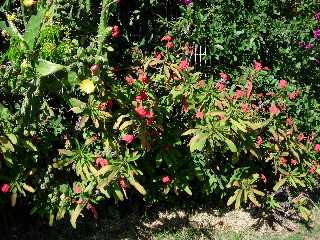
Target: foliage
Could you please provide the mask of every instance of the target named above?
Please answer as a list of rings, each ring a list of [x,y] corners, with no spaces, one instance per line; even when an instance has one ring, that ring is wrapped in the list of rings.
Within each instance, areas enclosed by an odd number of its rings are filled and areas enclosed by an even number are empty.
[[[303,6],[309,14],[296,10],[303,15],[299,21],[281,12],[282,5],[274,4],[274,11],[284,18],[266,12],[270,5],[264,1],[254,1],[255,5],[248,8],[242,1],[219,1],[205,9],[200,1],[180,6],[184,16],[171,25],[173,35],[153,36],[139,44],[127,44],[131,37],[125,24],[121,25],[120,11],[123,3],[109,0],[97,1],[38,1],[29,6],[18,3],[18,9],[8,1],[2,3],[1,10],[7,18],[0,23],[5,42],[1,57],[0,151],[1,201],[6,202],[10,194],[13,207],[23,196],[32,202],[33,212],[48,216],[50,224],[69,214],[71,224],[75,228],[78,217],[87,209],[97,216],[95,205],[108,199],[123,201],[137,193],[146,201],[160,201],[174,194],[187,198],[215,196],[238,208],[247,204],[281,209],[283,204],[288,202],[299,211],[303,218],[309,218],[308,199],[303,196],[303,191],[318,185],[320,144],[319,103],[313,96],[316,83],[308,84],[297,69],[313,68],[315,72],[318,68],[308,61],[296,69],[302,49],[294,49],[291,38],[297,39],[296,31],[305,31],[305,19],[311,29],[316,23],[309,17],[314,5],[307,1]],[[218,65],[211,69],[199,68],[189,60],[193,50],[189,43],[201,43],[209,39],[208,45]],[[271,47],[266,51],[276,51],[272,57],[263,56],[259,33],[264,34]],[[237,18],[243,25],[232,27],[225,16],[230,8],[235,12],[227,13]],[[158,7],[162,5],[156,1],[138,3],[142,10],[146,6]],[[284,29],[289,29],[280,45],[274,45]],[[163,19],[157,22],[156,34],[163,28]],[[261,64],[257,59],[271,64],[273,70]],[[290,52],[289,57],[285,62],[282,50]],[[280,48],[286,41],[287,51]],[[257,32],[256,23],[262,23]],[[149,46],[143,50],[139,46]],[[222,21],[210,21],[216,18]],[[206,25],[211,31],[205,31]]]

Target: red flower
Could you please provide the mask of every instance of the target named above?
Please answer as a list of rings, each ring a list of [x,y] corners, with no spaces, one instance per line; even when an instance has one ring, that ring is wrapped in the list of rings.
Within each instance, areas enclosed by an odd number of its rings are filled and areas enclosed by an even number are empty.
[[[294,122],[292,117],[288,117],[287,121],[287,125],[290,126],[292,126]]]
[[[250,112],[250,108],[248,106],[244,101],[242,104],[242,108],[245,113],[249,113]]]
[[[180,70],[182,70],[183,71],[188,69],[189,67],[189,62],[186,60],[181,60],[180,64],[179,65]]]
[[[96,160],[96,165],[102,167],[103,167],[109,164],[108,162],[109,161],[101,157],[97,157]]]
[[[295,159],[291,159],[291,164],[292,166],[296,166],[297,164],[297,160]]]
[[[241,98],[243,95],[243,91],[241,89],[239,90],[240,89],[236,90],[235,97],[237,99]]]
[[[10,188],[9,184],[5,183],[4,185],[3,183],[1,190],[3,193],[7,193],[8,192]]]
[[[144,101],[148,99],[148,97],[147,93],[143,90],[141,90],[139,95],[137,96],[136,97],[136,101]]]
[[[225,86],[224,83],[218,82],[216,87],[218,87],[216,88],[220,91],[224,91],[225,90]]]
[[[151,111],[146,111],[145,117],[149,119],[153,119],[154,117],[154,113]]]
[[[168,176],[164,176],[162,179],[162,181],[164,185],[168,185],[171,181],[170,177]]]
[[[76,185],[74,188],[74,192],[77,193],[81,193],[81,189],[80,186]]]
[[[282,89],[286,88],[287,84],[288,83],[284,80],[280,80],[279,83],[279,88]]]
[[[320,153],[320,144],[316,144],[314,148],[314,150],[318,153]]]
[[[195,118],[196,117],[198,119],[203,119],[204,115],[205,114],[201,111],[197,111],[196,114]]]
[[[226,73],[222,72],[219,74],[222,80],[225,81],[229,80],[229,77]]]
[[[263,142],[263,140],[261,136],[258,136],[257,139],[256,143],[259,145],[261,145]]]
[[[149,126],[153,125],[154,123],[154,118],[147,118],[146,121],[146,125]]]
[[[287,164],[287,159],[284,157],[280,157],[280,164],[284,166],[288,165]]]
[[[133,135],[125,134],[124,136],[123,134],[122,140],[126,142],[127,144],[131,144],[133,142],[135,138]]]
[[[272,104],[269,108],[270,113],[274,116],[277,116],[280,112],[280,111],[278,107],[276,105]]]
[[[147,75],[143,70],[139,70],[139,74],[138,79],[144,84],[148,84],[149,80]]]
[[[315,166],[312,166],[309,170],[309,171],[311,174],[315,174],[315,173],[317,169]]]
[[[299,133],[298,140],[300,142],[304,141],[305,137],[303,133],[301,133],[300,135]]]
[[[172,43],[171,41],[167,43],[166,46],[168,49],[174,48],[172,47],[174,46],[173,41]]]
[[[166,35],[162,37],[161,40],[162,41],[172,41],[172,37],[168,35]]]
[[[130,76],[126,76],[126,78],[125,79],[128,84],[129,85],[133,85],[133,84],[135,80]]]
[[[112,32],[112,37],[115,38],[119,37],[120,35],[120,27],[116,25],[114,27],[113,25]]]
[[[140,107],[136,107],[135,110],[136,112],[140,118],[144,118],[146,116],[147,112],[143,106],[138,106]]]

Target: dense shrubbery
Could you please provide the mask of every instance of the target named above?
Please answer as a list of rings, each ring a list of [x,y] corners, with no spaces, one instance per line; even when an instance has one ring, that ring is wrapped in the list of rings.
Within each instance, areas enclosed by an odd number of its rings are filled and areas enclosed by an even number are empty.
[[[82,210],[89,209],[96,216],[95,204],[109,198],[121,202],[138,192],[149,202],[160,200],[175,193],[186,198],[196,192],[198,197],[215,196],[238,208],[247,204],[275,209],[290,205],[298,210],[303,218],[309,218],[308,199],[302,192],[318,185],[320,144],[319,105],[314,91],[318,84],[317,50],[317,32],[311,33],[316,29],[318,17],[314,18],[315,4],[312,0],[293,3],[286,1],[276,4],[265,1],[215,1],[208,7],[199,1],[180,1],[182,17],[173,22],[153,21],[156,30],[138,42],[130,41],[130,25],[121,13],[126,5],[126,1],[66,1],[53,1],[22,1],[25,5],[5,1],[0,8],[6,18],[1,22],[3,47],[1,53],[0,138],[1,160],[0,165],[1,201],[5,206],[10,197],[13,207],[23,196],[32,202],[33,211],[49,216],[50,223],[70,213],[73,227]],[[192,43],[207,44],[214,66],[196,69],[190,60]],[[156,12],[163,4],[156,1],[137,1],[134,6],[132,22],[141,21],[145,7]],[[168,33],[157,34],[169,25]]]

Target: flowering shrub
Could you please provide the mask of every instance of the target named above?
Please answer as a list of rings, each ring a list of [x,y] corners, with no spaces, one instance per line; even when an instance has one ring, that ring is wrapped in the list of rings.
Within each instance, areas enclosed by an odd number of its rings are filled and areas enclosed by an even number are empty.
[[[319,103],[312,96],[313,92],[311,88],[287,76],[277,77],[278,72],[255,59],[248,61],[236,70],[218,65],[210,69],[197,71],[190,60],[190,49],[184,45],[183,36],[164,33],[156,39],[156,48],[143,52],[135,46],[121,50],[120,46],[126,35],[126,29],[119,23],[115,24],[116,12],[122,5],[122,1],[102,0],[100,18],[89,13],[92,6],[72,1],[68,4],[60,0],[56,2],[33,1],[21,7],[22,13],[10,12],[13,8],[7,1],[2,4],[6,12],[6,20],[0,23],[3,30],[5,48],[1,56],[1,75],[0,134],[0,167],[1,201],[5,203],[10,199],[12,207],[23,197],[32,200],[33,212],[48,215],[50,224],[69,213],[72,226],[76,226],[77,219],[83,211],[88,210],[97,218],[96,204],[111,198],[116,202],[126,200],[137,192],[147,201],[157,201],[173,195],[181,195],[186,198],[196,192],[203,196],[215,196],[226,200],[228,205],[233,205],[237,208],[248,205],[281,208],[285,199],[300,212],[301,216],[307,219],[311,213],[306,207],[308,200],[303,195],[304,190],[317,185],[320,172]],[[89,29],[83,40],[77,37],[88,28],[87,23],[80,23],[79,16],[87,12],[95,26]],[[197,7],[196,2],[182,0],[181,5],[188,12]],[[79,14],[65,14],[69,7],[77,10]],[[131,61],[120,57],[119,53],[132,57]]]

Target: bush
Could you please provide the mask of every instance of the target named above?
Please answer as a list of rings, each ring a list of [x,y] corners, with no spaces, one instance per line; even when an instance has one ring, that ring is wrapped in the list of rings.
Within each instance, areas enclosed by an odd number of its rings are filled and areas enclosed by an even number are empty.
[[[262,48],[245,49],[247,37],[233,40],[240,46],[224,44],[227,52],[221,50],[212,34],[223,34],[221,27],[210,25],[210,32],[203,31],[202,24],[212,17],[211,13],[218,9],[221,19],[233,3],[235,11],[242,11],[244,7],[241,3],[217,2],[205,17],[200,3],[185,2],[180,6],[186,12],[174,25],[170,35],[153,38],[145,51],[126,41],[128,34],[124,25],[114,24],[119,17],[116,13],[122,5],[109,0],[101,2],[101,16],[94,12],[99,3],[91,1],[50,2],[40,1],[14,9],[8,1],[2,4],[7,19],[1,23],[5,49],[1,54],[1,94],[0,117],[1,181],[2,193],[0,199],[5,205],[10,194],[12,207],[23,196],[32,203],[33,212],[49,216],[50,224],[70,213],[71,224],[75,227],[77,218],[84,209],[88,209],[96,216],[95,205],[110,198],[116,202],[131,198],[137,191],[149,202],[163,200],[174,193],[187,199],[196,192],[197,198],[214,196],[226,200],[228,205],[233,205],[237,208],[248,204],[276,209],[288,202],[299,211],[303,218],[308,219],[310,213],[306,206],[309,200],[302,194],[306,189],[318,185],[320,141],[319,136],[319,104],[313,96],[313,84],[307,86],[297,71],[288,76],[284,73],[296,70],[294,66],[282,61],[277,48],[270,48],[278,51],[273,60],[263,61],[272,63],[272,70],[260,62]],[[211,70],[195,68],[189,60],[191,50],[185,44],[208,39],[212,49],[218,50],[211,56],[223,60]],[[194,29],[203,35],[180,36],[176,33],[188,23],[197,22]],[[256,22],[260,16],[254,10],[238,31],[247,29],[248,20],[253,16]],[[277,24],[287,22],[279,17],[264,23]],[[279,28],[275,34],[266,35],[269,41],[277,42],[275,35],[280,34]],[[293,50],[292,55],[300,55],[299,50]],[[312,3],[305,5],[308,10],[313,8]],[[232,54],[242,61],[231,60]],[[256,1],[259,7],[267,3]],[[295,39],[294,33],[285,35]],[[281,72],[286,78],[278,77]],[[309,68],[315,65],[305,63]],[[265,13],[264,18],[271,16]]]

